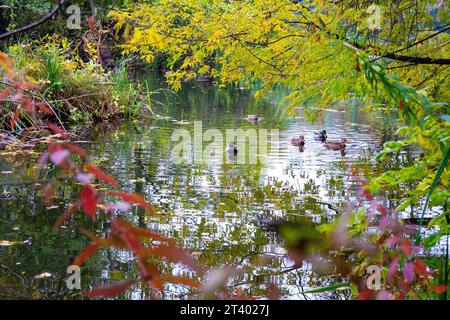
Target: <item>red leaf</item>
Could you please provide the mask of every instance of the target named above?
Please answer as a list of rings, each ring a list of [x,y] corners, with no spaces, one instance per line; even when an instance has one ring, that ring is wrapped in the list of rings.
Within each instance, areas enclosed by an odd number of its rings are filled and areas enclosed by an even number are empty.
[[[122,293],[127,290],[133,285],[134,281],[135,280],[124,280],[112,284],[108,286],[101,287],[95,288],[91,290],[88,292],[83,293],[85,296],[90,297],[111,297],[116,296]]]
[[[137,256],[139,256],[142,248],[142,245],[139,239],[136,235],[131,232],[132,227],[127,223],[122,220],[118,219],[116,219],[112,221],[113,232],[120,238],[124,241],[127,247],[128,248],[134,252]]]
[[[447,286],[445,285],[438,285],[434,286],[431,286],[431,290],[435,292],[436,294],[440,294],[446,291],[447,290]]]
[[[391,280],[397,271],[397,269],[399,262],[399,258],[398,256],[394,258],[390,263],[388,275],[389,280],[390,278]]]
[[[143,197],[138,194],[134,193],[129,193],[118,191],[113,191],[115,192],[110,192],[110,195],[119,197],[120,198],[125,201],[130,203],[134,203],[146,209],[153,209],[153,207],[147,203]]]
[[[379,205],[378,208],[379,211],[383,217],[386,217],[387,215],[387,208],[385,206],[381,205]]]
[[[8,88],[5,89],[1,91],[0,92],[0,98],[1,100],[5,99],[10,96],[11,92],[12,91]]]
[[[373,300],[375,297],[375,291],[370,289],[365,289],[360,292],[359,293],[357,297],[358,300]]]
[[[410,241],[405,239],[402,239],[400,242],[400,247],[399,247],[401,251],[406,257],[410,257],[412,253],[412,245]]]
[[[52,110],[52,109],[49,108],[45,103],[39,102],[40,103],[36,103],[36,105],[44,114],[48,115],[52,115],[54,114]]]
[[[11,58],[9,58],[9,56],[2,52],[0,52],[0,67],[4,69],[6,72],[13,68],[13,64]]]
[[[75,203],[68,208],[65,213],[62,214],[58,217],[53,226],[53,228],[58,228],[72,215],[80,208],[80,204],[79,203]]]
[[[363,191],[364,195],[368,201],[372,201],[373,200],[373,196],[372,195],[369,191],[365,190]]]
[[[86,151],[84,149],[77,146],[71,143],[67,143],[66,145],[65,143],[66,148],[70,150],[74,153],[79,155],[80,157],[85,158],[87,155]]]
[[[254,296],[248,296],[244,295],[244,292],[242,288],[240,287],[239,286],[236,290],[236,298],[239,300],[255,300],[258,298]]]
[[[161,292],[164,290],[164,282],[158,269],[155,265],[147,262],[142,259],[139,258],[137,262],[143,280],[147,282],[149,286],[158,290]]]
[[[81,266],[86,262],[89,258],[97,249],[97,244],[93,243],[91,243],[82,250],[75,258],[72,264],[74,265]]]
[[[29,97],[23,96],[20,102],[22,106],[23,106],[26,111],[30,112],[34,111],[34,106],[33,102],[28,98]]]
[[[129,249],[133,251],[136,255],[139,255],[141,251],[142,247],[142,245],[139,239],[136,235],[129,233],[124,233],[123,235],[122,233],[122,238]]]
[[[117,219],[114,221],[116,228],[120,228],[121,231],[126,232],[130,232],[138,236],[147,238],[158,241],[165,242],[172,244],[175,243],[175,240],[165,237],[157,233],[150,230],[138,227],[136,227],[128,222],[120,219]]]
[[[64,149],[61,144],[53,142],[54,141],[50,141],[47,148],[50,153],[56,152],[56,151]]]
[[[279,300],[281,296],[281,292],[282,293],[280,289],[276,284],[272,283],[270,283],[267,287],[267,298],[270,300]]]
[[[61,128],[57,125],[53,123],[48,123],[48,126],[51,131],[55,134],[60,134],[63,138],[67,138],[67,134],[66,131]]]
[[[138,235],[143,237],[162,242],[167,242],[165,243],[173,244],[176,242],[175,240],[161,235],[156,232],[151,231],[143,228],[134,227],[133,232]]]
[[[96,244],[98,248],[108,247],[125,248],[126,248],[125,244],[119,239],[115,238],[101,238],[96,236],[95,233],[89,230],[82,228],[80,228],[80,232],[91,240],[92,242]]]
[[[105,182],[114,186],[118,185],[118,181],[104,172],[100,169],[96,167],[89,165],[87,168],[88,172],[94,175],[99,179],[105,181]]]
[[[12,118],[11,117],[10,127],[13,131],[14,130],[18,119],[20,114],[19,109],[16,109],[16,110]]]
[[[414,261],[415,270],[416,274],[420,275],[425,277],[428,276],[427,266],[426,265],[420,258],[416,258]]]
[[[89,16],[88,18],[88,22],[89,30],[92,32],[94,32],[95,20],[94,16]]]
[[[96,200],[96,191],[92,186],[88,185],[84,186],[81,192],[80,196],[83,210],[89,217],[94,218],[95,218],[97,201]]]

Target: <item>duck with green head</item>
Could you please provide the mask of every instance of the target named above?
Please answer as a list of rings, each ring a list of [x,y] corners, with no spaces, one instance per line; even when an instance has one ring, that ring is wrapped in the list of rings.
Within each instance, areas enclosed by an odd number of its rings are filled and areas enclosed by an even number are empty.
[[[251,122],[256,123],[260,120],[260,118],[258,114],[254,114],[256,115],[249,115],[247,116],[247,120]]]
[[[327,138],[327,134],[326,130],[322,130],[318,132],[314,132],[314,140],[318,141],[325,142]]]
[[[229,154],[237,155],[237,154],[239,151],[239,149],[236,142],[231,142],[228,146],[226,150]]]

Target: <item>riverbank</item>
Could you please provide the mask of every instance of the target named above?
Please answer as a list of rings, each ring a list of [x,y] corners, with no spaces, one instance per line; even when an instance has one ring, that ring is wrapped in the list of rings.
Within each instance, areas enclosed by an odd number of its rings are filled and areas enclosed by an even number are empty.
[[[37,40],[25,40],[10,46],[2,57],[3,66],[0,70],[3,79],[0,83],[0,87],[2,106],[0,110],[0,150],[5,150],[10,143],[19,146],[36,142],[36,134],[42,140],[52,131],[31,114],[37,113],[41,115],[37,118],[50,122],[56,123],[63,128],[78,123],[95,123],[127,118],[135,118],[149,112],[152,105],[152,94],[146,81],[141,82],[129,80],[129,68],[127,62],[120,62],[115,66],[108,69],[96,62],[95,50],[91,55],[83,60],[77,50],[76,44],[61,36],[56,35]]]

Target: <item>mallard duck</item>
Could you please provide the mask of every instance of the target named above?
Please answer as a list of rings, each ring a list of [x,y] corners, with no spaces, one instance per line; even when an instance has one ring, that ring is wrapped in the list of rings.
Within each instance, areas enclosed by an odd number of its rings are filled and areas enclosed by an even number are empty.
[[[325,141],[325,146],[330,149],[337,150],[343,150],[346,148],[346,144],[347,140],[344,138],[342,138],[340,142],[334,141]]]
[[[247,119],[252,122],[258,122],[259,120],[259,115],[257,114],[255,115],[248,115]]]
[[[292,138],[291,140],[291,144],[295,146],[304,146],[305,144],[305,140],[303,135],[301,135],[297,138]]]
[[[237,154],[239,150],[237,146],[236,142],[231,142],[233,143],[230,143],[226,150],[227,152],[227,153],[236,155]]]
[[[318,132],[314,132],[314,139],[317,141],[325,142],[327,138],[327,135],[326,130],[322,130]]]

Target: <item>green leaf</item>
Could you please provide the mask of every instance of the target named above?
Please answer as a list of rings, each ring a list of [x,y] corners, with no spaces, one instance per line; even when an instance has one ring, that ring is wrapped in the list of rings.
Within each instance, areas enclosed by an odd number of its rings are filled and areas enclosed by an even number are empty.
[[[450,147],[449,147],[444,157],[443,161],[442,161],[431,186],[430,190],[427,195],[425,203],[420,219],[419,225],[422,226],[423,224],[423,220],[426,210],[428,206],[430,196],[433,192],[437,185],[438,185],[440,177],[442,174],[450,158]],[[416,244],[420,243],[420,229],[417,233],[416,238]]]
[[[441,234],[434,234],[424,239],[424,244],[427,249],[429,249],[434,246],[435,246],[437,242],[441,239],[443,235]]]

